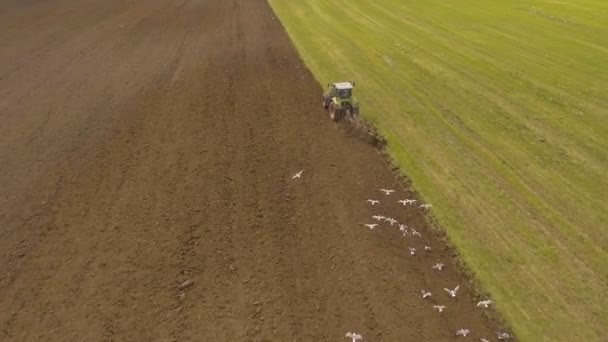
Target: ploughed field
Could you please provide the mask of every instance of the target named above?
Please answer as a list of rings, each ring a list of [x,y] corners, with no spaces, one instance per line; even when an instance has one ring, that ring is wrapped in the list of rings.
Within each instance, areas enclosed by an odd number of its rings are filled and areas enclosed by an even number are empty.
[[[426,209],[396,202],[416,196],[401,185],[376,149],[359,138],[348,135],[328,119],[320,104],[321,88],[301,62],[269,6],[262,0],[15,1],[0,1],[0,245],[0,341],[342,341],[347,331],[362,334],[366,341],[451,341],[459,329],[470,329],[470,338],[495,338],[497,329],[477,305],[466,279],[452,265],[453,252],[426,226]],[[373,219],[374,214],[393,218],[399,223]],[[461,285],[455,299],[444,291]],[[421,289],[432,292],[432,296],[423,300]],[[437,262],[446,264],[441,271],[432,268]],[[397,190],[386,196],[380,188]],[[441,314],[433,305],[447,306]],[[373,206],[367,199],[381,200]],[[364,225],[377,223],[373,230]],[[418,249],[412,256],[409,247]]]

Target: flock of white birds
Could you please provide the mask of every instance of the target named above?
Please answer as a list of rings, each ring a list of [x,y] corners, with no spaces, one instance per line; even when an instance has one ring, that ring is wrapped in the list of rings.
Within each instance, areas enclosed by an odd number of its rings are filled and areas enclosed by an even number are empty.
[[[374,230],[379,227],[381,222],[387,223],[391,226],[398,226],[401,234],[405,237],[410,236],[416,238],[421,238],[422,236],[416,229],[400,222],[396,219],[382,215],[373,215],[372,218],[379,223],[367,223],[363,225],[371,230]],[[419,202],[415,199],[401,199],[396,202],[406,206],[416,206],[422,210],[427,210],[431,208],[431,204],[416,204]],[[363,335],[353,332],[348,332],[344,338],[350,338],[352,342],[363,341]],[[443,288],[451,298],[456,298],[460,286],[458,285],[453,288]],[[471,330],[466,328],[461,328],[455,332],[456,336],[466,337],[471,334]],[[477,307],[488,308],[494,301],[487,299],[477,303]],[[441,271],[445,268],[445,263],[437,262],[432,267],[432,271]],[[509,333],[499,332],[497,334],[498,340],[507,340],[512,337]],[[422,300],[432,297],[432,293],[424,289],[420,291]],[[372,206],[380,205],[383,200],[375,199],[368,199],[367,203]],[[433,309],[440,313],[447,309],[447,305],[433,305]],[[409,246],[408,248],[410,256],[416,256],[418,252],[418,248]],[[387,197],[396,192],[392,189],[380,189]],[[431,251],[431,247],[424,245],[424,251]],[[480,342],[490,342],[485,338],[480,338]]]
[[[387,217],[382,215],[373,215],[372,217],[375,221],[388,223],[391,227],[397,225],[400,231],[404,237],[409,236],[419,238],[423,236],[414,228],[406,225],[391,217]],[[363,335],[353,332],[347,332],[344,338],[350,338],[352,342],[363,341]],[[403,199],[396,201],[404,206],[414,206],[418,201],[415,199]],[[454,289],[443,288],[451,298],[456,298],[460,287],[458,284]],[[456,336],[466,337],[471,333],[470,329],[462,328],[455,332]],[[497,335],[498,340],[504,341],[512,338],[511,334],[504,332],[498,332]],[[487,299],[478,302],[476,307],[488,308],[494,301]],[[442,262],[437,262],[432,266],[432,270],[437,271],[442,271],[445,266]],[[426,299],[432,297],[432,293],[424,289],[420,291],[422,299]],[[441,313],[448,307],[445,305],[433,305],[433,309]],[[372,230],[376,229],[381,224],[377,223],[367,223],[363,225]],[[381,205],[381,201],[376,199],[368,199],[367,202],[372,206]],[[388,197],[396,191],[392,189],[379,189]],[[409,253],[412,257],[417,254],[417,248],[413,247],[408,247]],[[417,206],[422,210],[427,210],[431,208],[431,204],[421,204]],[[296,179],[301,178],[304,170],[301,170],[292,176],[292,179]],[[424,245],[424,251],[431,251],[431,247]],[[480,338],[480,342],[490,342],[485,338]]]

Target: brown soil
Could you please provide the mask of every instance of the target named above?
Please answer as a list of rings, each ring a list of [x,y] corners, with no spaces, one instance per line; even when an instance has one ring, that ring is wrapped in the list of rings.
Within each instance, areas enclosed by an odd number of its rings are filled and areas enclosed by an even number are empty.
[[[0,341],[342,341],[347,330],[361,333],[367,341],[453,341],[458,328],[470,328],[472,340],[495,336],[493,326],[476,306],[465,278],[450,265],[441,273],[431,270],[433,262],[449,262],[453,253],[429,231],[421,209],[401,206],[396,200],[413,196],[397,180],[373,145],[345,133],[330,121],[318,102],[322,90],[299,60],[279,22],[264,0],[106,0],[5,0],[0,5]],[[372,231],[363,226],[375,212],[394,217],[421,231],[423,239],[401,237],[397,229],[386,224]],[[448,298],[442,287],[463,286],[457,299]],[[448,307],[442,315],[433,310],[432,303],[444,303]],[[377,190],[385,186],[399,190],[388,197]],[[432,290],[433,299],[422,300],[420,289]],[[383,199],[382,205],[370,207],[367,198]],[[409,256],[407,246],[418,247],[419,255]],[[433,247],[431,252],[421,251],[425,244]],[[290,177],[304,169],[301,179]]]

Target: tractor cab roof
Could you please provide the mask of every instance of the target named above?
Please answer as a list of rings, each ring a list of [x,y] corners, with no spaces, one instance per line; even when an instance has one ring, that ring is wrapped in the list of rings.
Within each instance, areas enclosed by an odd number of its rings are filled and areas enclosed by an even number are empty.
[[[353,87],[353,85],[349,82],[336,82],[338,83],[334,83],[335,88],[340,90],[345,89],[352,89]]]

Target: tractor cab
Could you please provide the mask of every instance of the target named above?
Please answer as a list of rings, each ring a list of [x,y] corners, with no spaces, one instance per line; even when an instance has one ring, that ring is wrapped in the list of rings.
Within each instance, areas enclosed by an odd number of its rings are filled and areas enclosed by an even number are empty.
[[[331,97],[337,97],[341,99],[349,99],[352,95],[352,91],[353,85],[349,82],[341,82],[339,83],[334,83],[331,88],[331,93],[332,91]]]

